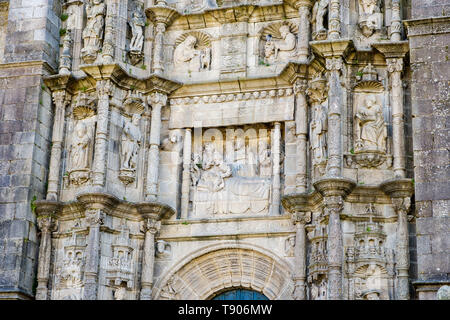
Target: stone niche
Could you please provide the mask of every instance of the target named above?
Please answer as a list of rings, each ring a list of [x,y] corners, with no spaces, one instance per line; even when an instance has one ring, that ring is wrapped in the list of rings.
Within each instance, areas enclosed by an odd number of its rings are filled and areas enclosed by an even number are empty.
[[[258,125],[203,129],[201,134],[194,134],[191,167],[191,189],[190,193],[192,205],[192,217],[207,217],[231,214],[268,214],[271,201],[273,187],[272,183],[273,167],[273,150],[272,125]]]

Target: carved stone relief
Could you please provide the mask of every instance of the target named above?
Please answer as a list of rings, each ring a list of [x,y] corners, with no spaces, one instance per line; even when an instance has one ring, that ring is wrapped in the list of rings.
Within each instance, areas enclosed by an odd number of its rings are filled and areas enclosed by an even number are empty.
[[[171,245],[167,242],[163,240],[160,240],[156,241],[155,250],[156,248],[156,257],[160,259],[169,259],[171,258],[172,250]]]
[[[81,51],[81,55],[85,63],[89,64],[93,63],[96,59],[99,51],[101,50],[104,33],[105,16],[106,12],[106,6],[103,0],[91,0],[86,3],[86,9],[87,23],[83,31],[82,37],[84,41],[84,46]]]
[[[129,51],[130,61],[133,65],[135,65],[142,61],[144,54],[143,55],[144,33],[144,28],[146,24],[146,20],[143,12],[142,3],[135,1],[135,7],[131,14],[131,16],[128,22],[131,28],[132,37],[130,43],[130,47]]]
[[[383,20],[383,15],[380,11],[380,7],[379,0],[359,0],[358,2],[359,8],[359,12],[358,25],[360,29],[362,34],[366,37],[370,37],[376,30],[380,30],[382,26]]]
[[[288,257],[293,257],[294,255],[295,240],[295,236],[289,236],[285,241],[285,255]]]
[[[182,71],[190,72],[195,71],[203,71],[210,70],[211,66],[211,45],[209,36],[201,32],[190,32],[179,37],[176,41],[176,46],[173,59],[175,68],[182,68]]]
[[[283,24],[279,23],[274,23],[264,29],[262,34],[263,54],[264,62],[270,64],[278,62],[286,62],[295,57],[297,53],[296,49],[297,39],[295,33],[298,33],[298,28],[292,24],[287,23]]]

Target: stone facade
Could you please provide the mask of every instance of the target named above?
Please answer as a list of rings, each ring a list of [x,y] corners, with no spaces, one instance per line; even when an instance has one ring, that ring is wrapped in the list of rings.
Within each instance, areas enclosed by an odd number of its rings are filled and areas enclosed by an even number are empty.
[[[270,299],[307,300],[435,299],[449,296],[440,287],[448,284],[448,138],[446,126],[448,98],[448,38],[450,5],[394,0],[264,0],[260,1],[72,0],[0,1],[0,85],[0,299],[93,300],[209,299],[234,287],[258,291]]]

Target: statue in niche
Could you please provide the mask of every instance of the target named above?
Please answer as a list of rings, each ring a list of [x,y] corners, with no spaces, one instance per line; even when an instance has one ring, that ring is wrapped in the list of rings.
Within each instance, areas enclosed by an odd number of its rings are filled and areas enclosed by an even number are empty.
[[[103,38],[105,17],[106,11],[106,6],[102,0],[92,0],[87,2],[86,6],[87,24],[83,31],[82,35],[84,42],[84,47],[81,51],[82,57],[85,63],[89,64],[94,62],[101,47],[101,43]]]
[[[281,40],[273,40],[271,35],[267,35],[266,42],[264,50],[266,62],[272,62],[280,60],[286,60],[295,53],[296,43],[297,42],[296,37],[291,31],[289,25],[283,25],[279,28],[279,32],[281,36]]]
[[[362,33],[365,37],[369,37],[373,34],[375,30],[379,30],[382,26],[383,16],[380,11],[379,4],[379,0],[359,0],[359,15],[358,24],[360,28]]]
[[[142,48],[143,50],[144,37],[143,33],[146,21],[142,12],[142,8],[138,4],[135,10],[132,15],[132,17],[129,22],[131,29],[132,33],[132,37],[130,43],[130,59],[132,64],[135,65],[141,61],[143,57]]]
[[[363,104],[360,105],[357,109],[355,117],[356,135],[355,152],[372,151],[385,152],[386,150],[387,129],[383,117],[381,105],[377,101],[375,95],[369,94],[365,99]]]
[[[140,116],[136,114],[134,114],[131,121],[126,122],[124,127],[121,141],[121,145],[122,149],[121,152],[122,160],[121,165],[121,169],[135,169],[137,165],[137,157],[142,138],[139,126]]]
[[[262,138],[259,142],[259,176],[262,177],[271,177],[272,175],[273,167],[272,169],[271,153],[269,149],[267,147],[267,143],[268,142],[263,139]]]
[[[312,18],[311,23],[313,27],[312,36],[314,40],[325,40],[327,37],[327,31],[324,25],[325,20],[325,16],[328,10],[329,0],[317,0],[314,5],[312,12]]]
[[[324,105],[319,104],[314,107],[313,116],[313,120],[310,124],[311,145],[313,161],[314,164],[322,164],[326,162],[327,156],[327,131],[328,127],[327,116],[327,111]]]
[[[92,143],[92,138],[91,131],[88,129],[86,124],[82,120],[77,122],[73,131],[72,141],[69,149],[70,151],[68,170],[70,174],[69,181],[75,185],[79,185],[86,182],[89,178],[90,156],[90,146]]]
[[[181,151],[183,147],[182,140],[183,140],[181,132],[178,130],[171,130],[168,137],[163,140],[161,144],[162,146],[162,150],[167,151],[179,152]]]
[[[114,300],[125,300],[126,294],[126,288],[124,286],[120,286],[114,290]]]
[[[187,66],[189,70],[196,71],[207,70],[210,68],[211,56],[211,48],[207,47],[201,50],[196,48],[198,42],[197,38],[192,35],[188,35],[175,49],[174,54],[174,66]]]
[[[295,241],[296,237],[294,236],[289,236],[285,241],[285,252],[286,256],[291,257],[295,256],[294,255]]]

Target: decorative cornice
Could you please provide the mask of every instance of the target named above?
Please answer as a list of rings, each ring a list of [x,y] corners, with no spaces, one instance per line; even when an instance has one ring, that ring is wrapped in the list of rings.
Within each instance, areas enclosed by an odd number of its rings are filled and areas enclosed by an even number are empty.
[[[291,213],[311,211],[311,208],[309,204],[310,200],[313,196],[313,193],[296,193],[294,194],[284,195],[281,200],[282,205],[287,212]]]
[[[407,27],[407,31],[408,38],[416,36],[420,36],[424,35],[444,33],[450,33],[450,16],[446,16],[444,17],[434,17],[422,19],[418,19],[404,20],[403,23]]]
[[[339,196],[344,198],[351,193],[351,192],[356,185],[356,183],[352,180],[344,178],[325,178],[318,180],[313,184],[316,190],[321,193],[323,197]]]
[[[387,58],[403,58],[405,55],[409,50],[409,42],[407,41],[383,41],[376,43],[372,43],[372,47],[373,47],[383,54]]]
[[[171,207],[165,204],[156,202],[144,202],[142,203],[138,203],[137,202],[136,207],[139,213],[144,219],[150,218],[158,220],[166,219],[170,218],[174,213],[175,215],[175,210]]]
[[[381,184],[380,183],[380,188],[388,195],[389,195],[393,198],[403,198],[412,196],[414,192],[414,185],[412,179],[398,178],[400,179],[395,179],[389,180]]]
[[[88,210],[94,210],[99,209],[108,212],[116,206],[120,201],[119,199],[111,195],[104,193],[85,193],[77,196],[77,200],[81,203],[84,208]]]
[[[146,8],[145,12],[147,16],[152,22],[159,23],[163,23],[167,26],[169,26],[179,15],[178,11],[172,8],[165,5],[155,5],[157,6],[153,6]]]
[[[39,200],[34,202],[35,208],[35,210],[37,217],[46,216],[57,216],[61,209],[61,203],[57,201],[47,200]]]
[[[349,39],[344,39],[340,40],[334,40],[312,41],[309,43],[314,52],[321,56],[325,58],[337,57],[341,57],[346,58],[354,49],[353,41]]]

